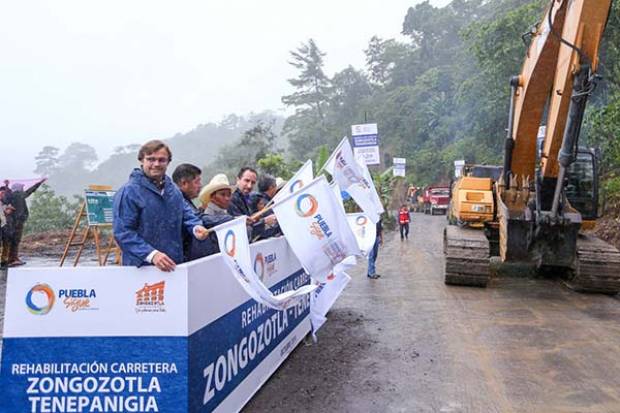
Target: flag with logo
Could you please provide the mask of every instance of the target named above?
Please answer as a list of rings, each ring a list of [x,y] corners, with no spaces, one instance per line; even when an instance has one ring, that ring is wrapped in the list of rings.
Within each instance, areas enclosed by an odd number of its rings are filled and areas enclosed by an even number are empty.
[[[361,254],[355,237],[337,200],[325,177],[321,176],[273,206],[274,212],[281,228],[291,248],[309,274],[318,281],[324,282],[335,266],[349,256]]]
[[[287,308],[295,304],[302,296],[311,292],[317,287],[313,285],[306,285],[294,290],[275,295],[265,286],[255,272],[252,264],[247,233],[246,223],[247,217],[242,216],[213,228],[216,232],[217,237],[220,250],[224,260],[231,270],[236,279],[252,299],[271,308],[281,310]]]
[[[275,203],[283,199],[287,196],[313,181],[314,177],[313,172],[313,164],[312,160],[307,160],[305,163],[274,197],[273,202]]]
[[[351,213],[347,215],[347,219],[352,230],[356,238],[358,245],[364,256],[368,256],[369,252],[373,248],[376,238],[376,224],[371,221],[365,213]]]
[[[373,192],[377,193],[369,173],[366,178],[364,170],[354,157],[348,138],[344,137],[325,164],[324,169],[333,176],[334,180],[343,190],[347,191],[364,212],[366,213],[373,223],[378,222],[380,214],[384,211],[381,204],[377,205]]]

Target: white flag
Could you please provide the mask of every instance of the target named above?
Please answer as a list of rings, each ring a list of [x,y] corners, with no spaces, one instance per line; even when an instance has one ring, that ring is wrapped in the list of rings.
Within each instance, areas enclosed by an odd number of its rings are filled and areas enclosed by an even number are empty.
[[[355,159],[350,145],[348,140],[345,136],[332,154],[326,163],[324,169],[332,175],[336,183],[344,190],[348,192],[373,223],[378,222],[380,214],[383,212],[382,206],[376,204],[375,195],[376,191],[369,174],[366,178],[364,170]]]
[[[324,282],[335,266],[349,256],[360,254],[357,242],[344,214],[324,176],[321,176],[273,206],[274,212],[281,228],[290,246],[308,273],[316,280]]]
[[[358,164],[362,170],[363,176],[369,184],[370,188],[371,196],[371,200],[380,216],[385,210],[378,194],[370,173],[366,164],[363,160],[358,162]]]
[[[339,186],[336,182],[331,182],[330,187],[334,193],[335,196],[338,203],[342,210],[342,211],[346,213],[343,202],[341,190]]]
[[[373,248],[376,238],[376,224],[371,221],[365,213],[352,213],[347,215],[347,219],[352,229],[357,241],[358,245],[364,256],[368,256],[369,252]]]
[[[213,228],[216,232],[221,253],[234,276],[251,298],[262,304],[275,309],[281,310],[296,304],[299,299],[304,295],[313,291],[317,287],[314,285],[306,285],[294,290],[285,292],[276,296],[265,286],[255,272],[252,265],[246,226],[247,216],[242,216]]]
[[[313,282],[319,287],[310,295],[310,317],[312,328],[312,335],[316,341],[316,333],[321,326],[326,322],[326,315],[351,279],[349,275],[342,271],[340,272],[335,272],[329,276],[327,280],[323,283],[317,281]]]
[[[312,182],[314,178],[313,173],[313,165],[312,160],[307,160],[305,163],[274,197],[273,202],[275,203],[283,199],[288,195],[298,190]]]

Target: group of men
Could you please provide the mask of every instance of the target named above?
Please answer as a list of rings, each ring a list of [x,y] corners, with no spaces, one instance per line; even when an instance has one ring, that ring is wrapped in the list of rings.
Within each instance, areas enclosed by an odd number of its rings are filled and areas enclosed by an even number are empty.
[[[31,194],[35,192],[44,181],[44,179],[25,190],[23,183],[13,183],[11,186],[9,181],[6,179],[0,189],[0,268],[21,266],[26,263],[19,258],[19,249],[24,229],[25,224],[29,216],[29,212],[26,200]]]
[[[173,156],[170,149],[163,141],[153,140],[143,144],[138,153],[139,168],[134,169],[127,183],[119,189],[114,199],[114,215],[113,226],[115,239],[122,251],[122,265],[139,266],[151,263],[163,271],[172,271],[177,264],[189,261],[219,252],[216,234],[207,230],[242,215],[247,217],[248,237],[253,241],[281,235],[275,214],[268,212],[258,215],[270,202],[283,183],[268,175],[258,177],[257,171],[249,167],[240,168],[235,185],[231,185],[225,174],[217,174],[202,188],[201,169],[192,164],[180,164],[172,174],[172,179],[165,174]],[[253,189],[258,180],[259,192],[254,194]]]

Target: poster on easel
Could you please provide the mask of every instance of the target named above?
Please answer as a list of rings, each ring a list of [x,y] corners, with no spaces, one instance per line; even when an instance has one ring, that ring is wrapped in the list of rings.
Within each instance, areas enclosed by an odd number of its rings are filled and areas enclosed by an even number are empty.
[[[106,190],[85,190],[85,195],[87,214],[88,224],[91,226],[108,225],[112,225],[113,219],[113,199],[116,191]]]

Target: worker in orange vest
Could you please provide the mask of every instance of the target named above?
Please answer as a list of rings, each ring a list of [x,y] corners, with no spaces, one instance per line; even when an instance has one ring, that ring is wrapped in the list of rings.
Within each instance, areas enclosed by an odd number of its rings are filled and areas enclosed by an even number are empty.
[[[399,210],[399,216],[400,234],[401,240],[408,239],[409,229],[410,217],[410,213],[406,205],[404,203]]]

